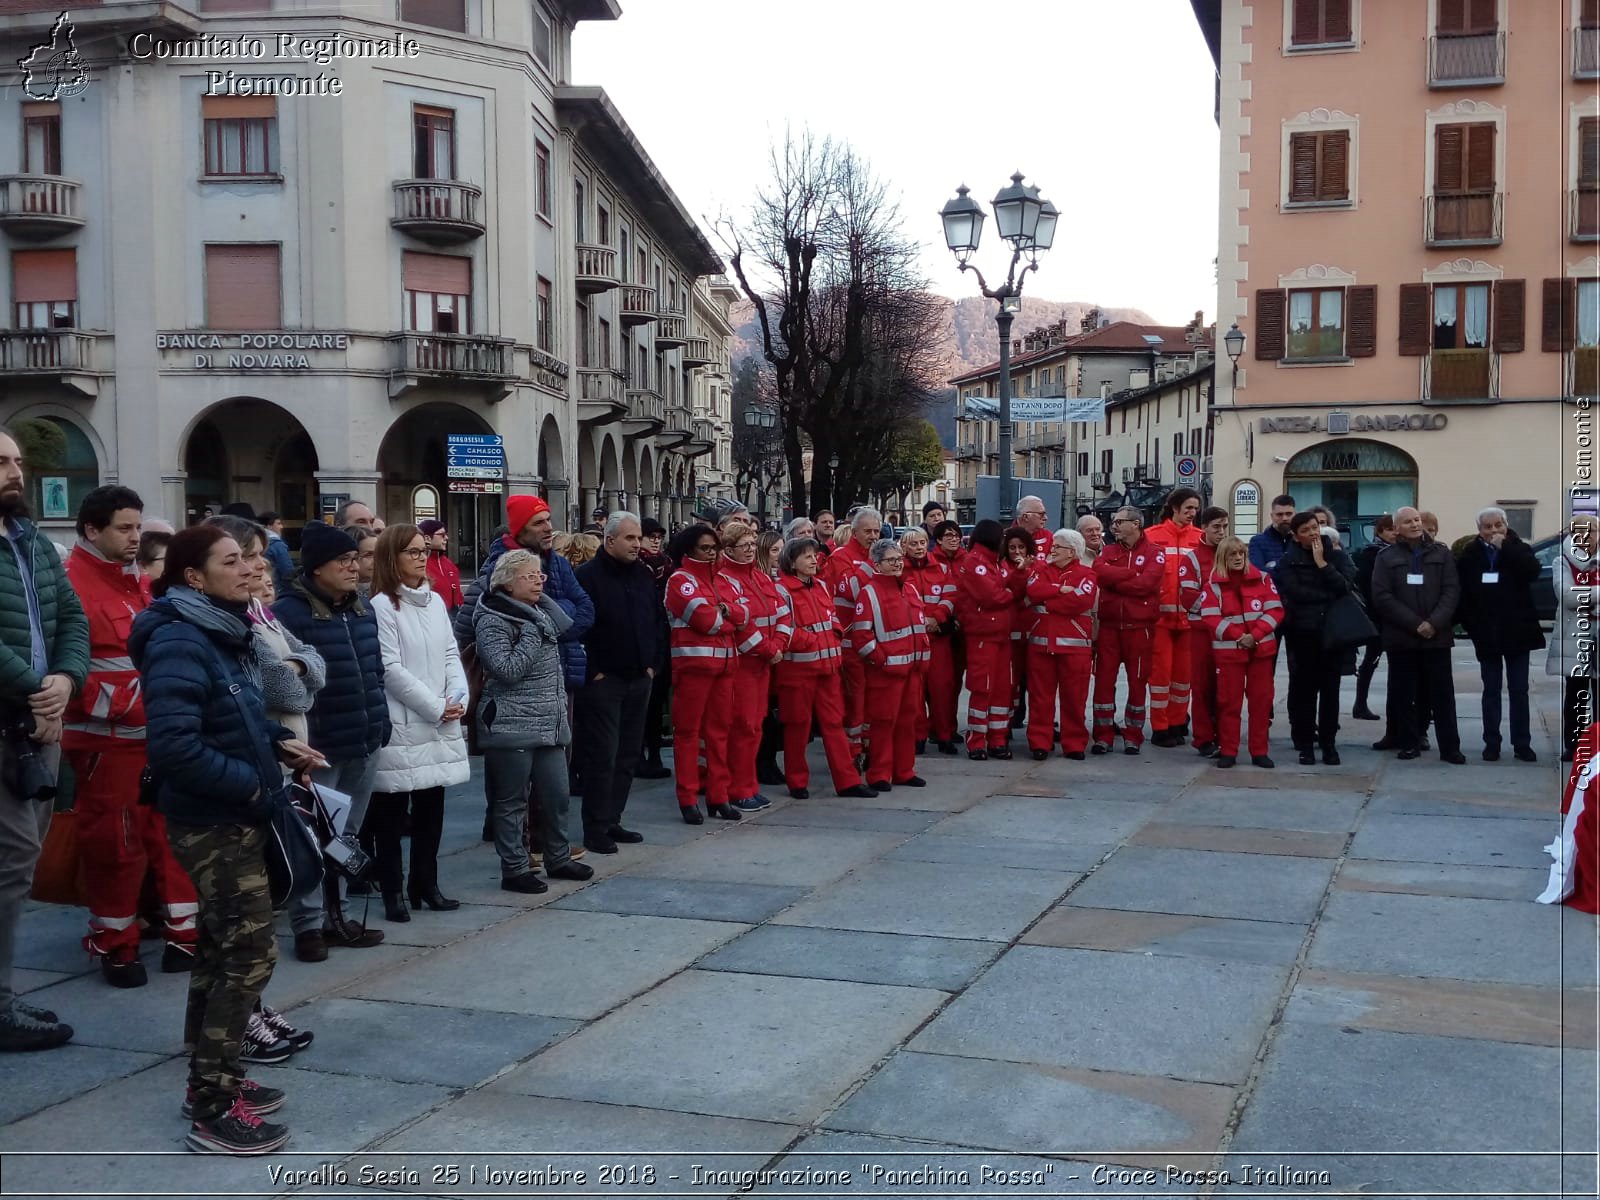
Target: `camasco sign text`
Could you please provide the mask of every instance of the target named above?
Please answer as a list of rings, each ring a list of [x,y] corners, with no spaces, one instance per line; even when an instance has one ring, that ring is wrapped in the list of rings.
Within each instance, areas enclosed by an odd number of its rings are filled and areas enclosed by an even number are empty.
[[[313,366],[312,355],[327,351],[344,351],[348,349],[348,334],[300,333],[272,331],[267,332],[213,333],[169,333],[156,335],[156,349],[163,351],[192,351],[192,368],[199,370],[310,370]]]

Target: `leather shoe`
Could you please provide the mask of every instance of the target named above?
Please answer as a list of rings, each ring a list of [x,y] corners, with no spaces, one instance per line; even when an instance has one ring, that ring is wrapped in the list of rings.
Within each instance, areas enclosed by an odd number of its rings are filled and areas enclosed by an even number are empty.
[[[1400,751],[1397,757],[1400,760],[1407,761],[1414,760],[1420,757],[1421,751],[1416,748],[1409,748]]]
[[[554,868],[546,867],[546,873],[550,878],[574,881],[585,881],[591,879],[594,874],[594,869],[584,864],[570,860]]]
[[[324,962],[328,957],[328,949],[323,933],[317,929],[296,934],[294,944],[296,958],[304,962]]]
[[[619,825],[613,825],[607,829],[607,835],[613,842],[629,844],[638,844],[644,841],[643,835],[635,831],[629,830]]]
[[[704,823],[704,817],[697,804],[687,806],[680,806],[680,816],[685,823],[691,825],[700,825]]]
[[[1090,753],[1097,755],[1103,755],[1111,752],[1111,746],[1096,741],[1090,748]]]
[[[125,960],[115,960],[108,956],[101,956],[100,963],[102,973],[106,981],[113,987],[124,989],[140,988],[146,985],[148,981],[147,971],[142,961],[136,957]]]
[[[1236,764],[1236,757],[1231,755],[1219,755],[1214,762],[1214,766],[1220,769],[1228,769],[1233,768]]]
[[[548,885],[531,870],[515,876],[502,878],[500,888],[504,890],[524,894],[542,894],[548,891]]]
[[[1464,755],[1458,752],[1440,752],[1441,761],[1454,765],[1464,765],[1467,761]]]
[[[1378,741],[1372,743],[1372,749],[1379,751],[1402,750],[1400,744],[1386,737]]]
[[[782,786],[785,782],[784,775],[775,762],[760,762],[757,767],[757,776],[758,784],[768,786]]]
[[[1125,744],[1123,754],[1130,756],[1136,756],[1140,754],[1140,746],[1133,744]]]
[[[941,754],[950,755],[956,755],[958,751],[957,743],[953,740],[949,741],[942,741],[938,743],[938,748]]]
[[[927,786],[927,782],[919,776],[914,775],[903,780],[898,781],[897,786],[911,787],[918,788]]]
[[[323,932],[323,938],[327,945],[351,948],[370,948],[381,944],[384,939],[384,931],[367,929],[360,923],[344,919]]]
[[[1518,747],[1514,749],[1514,756],[1518,761],[1529,762],[1538,762],[1538,757],[1535,751],[1530,747]]]
[[[881,781],[868,780],[866,785],[877,793],[886,793],[892,791],[893,785],[887,781]]]
[[[595,835],[584,838],[584,844],[587,849],[600,854],[614,854],[618,852],[618,845],[612,838]]]
[[[393,923],[407,923],[412,919],[405,898],[399,892],[394,893],[383,893],[386,919]]]
[[[1322,756],[1322,761],[1324,765],[1340,765],[1341,759],[1339,754],[1335,747],[1323,747]]]
[[[1049,756],[1049,750],[1035,749],[1031,751],[1032,760],[1037,761],[1045,761]]]
[[[1301,765],[1315,765],[1317,760],[1314,752],[1308,749],[1299,751],[1298,756],[1298,763]]]
[[[1381,719],[1379,714],[1373,711],[1367,706],[1361,705],[1355,707],[1352,713],[1352,718],[1360,720],[1377,720]]]
[[[736,822],[742,820],[742,813],[730,804],[725,802],[717,804],[708,804],[708,814],[717,819]]]
[[[789,794],[793,799],[802,800],[809,798],[809,790],[806,788],[789,788]]]
[[[1084,761],[1086,756],[1084,751],[1066,751],[1063,756],[1069,760]]]
[[[969,750],[968,754],[969,760],[976,761],[986,761],[989,757],[987,750]]]
[[[460,908],[460,900],[445,897],[435,883],[424,886],[413,885],[408,888],[408,898],[413,909],[428,909],[436,911],[452,911]]]
[[[927,741],[924,739],[915,741],[914,751],[916,755],[921,755],[927,753]]]
[[[1204,758],[1212,758],[1217,756],[1220,751],[1220,746],[1217,741],[1213,740],[1204,743],[1196,748],[1198,755]]]
[[[991,758],[1002,760],[1011,760],[1013,756],[1012,750],[1008,746],[996,749],[992,749],[988,752]]]
[[[875,798],[878,794],[875,790],[863,783],[838,791],[838,795],[842,798]],[[806,798],[802,796],[796,798]]]
[[[1269,769],[1275,768],[1275,762],[1268,756],[1264,755],[1252,756],[1252,765],[1258,768]]]
[[[161,963],[162,973],[184,973],[192,971],[196,953],[192,946],[182,946],[172,943],[167,943],[164,948]]]
[[[1496,747],[1487,747],[1483,750],[1482,757],[1485,762],[1496,762],[1500,760],[1501,756],[1500,750]]]

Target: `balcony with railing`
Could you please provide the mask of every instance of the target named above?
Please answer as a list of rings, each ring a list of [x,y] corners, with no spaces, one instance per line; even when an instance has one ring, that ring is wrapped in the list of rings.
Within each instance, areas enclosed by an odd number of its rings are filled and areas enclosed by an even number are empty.
[[[1498,357],[1485,347],[1464,349],[1434,350],[1423,360],[1423,398],[1430,401],[1488,401],[1497,398],[1498,378]]]
[[[976,443],[959,443],[956,448],[956,460],[961,461],[974,461],[980,457],[979,449]]]
[[[97,362],[97,346],[104,335],[72,329],[31,329],[27,330],[0,330],[0,379],[10,386],[26,381],[55,384],[89,398],[98,395],[99,377],[110,373],[110,365]]]
[[[82,227],[86,222],[77,210],[81,185],[78,181],[56,176],[39,174],[0,175],[0,229],[24,240],[37,241],[49,240]]]
[[[391,347],[390,396],[396,398],[423,387],[445,384],[463,384],[483,387],[492,402],[508,396],[516,379],[512,340],[481,335],[425,332],[403,332],[388,337]]]
[[[685,368],[698,369],[714,366],[719,360],[710,338],[690,335],[685,340],[682,356],[682,363]]]
[[[632,327],[657,320],[659,314],[656,291],[650,286],[626,284],[621,287],[620,318],[624,326]]]
[[[662,429],[665,423],[665,402],[661,393],[653,389],[628,387],[625,391],[627,414],[621,426],[622,432],[628,436],[649,436]]]
[[[1576,242],[1587,242],[1600,240],[1600,190],[1579,188],[1569,191],[1569,240]]]
[[[1429,87],[1439,88],[1504,84],[1505,75],[1506,39],[1504,30],[1484,33],[1437,35],[1429,38]]]
[[[579,244],[576,248],[576,290],[581,295],[590,295],[614,289],[621,285],[618,271],[618,251],[610,246]]]
[[[716,439],[714,422],[710,418],[696,417],[693,421],[693,436],[682,448],[685,453],[691,456],[699,456],[710,453],[715,449]]]
[[[578,417],[581,423],[588,425],[603,425],[619,420],[627,415],[628,405],[624,393],[624,376],[612,368],[580,368],[575,372],[577,379]]]
[[[681,347],[687,344],[688,336],[688,324],[686,315],[680,311],[662,309],[654,328],[654,340],[657,350],[667,350]]]
[[[1425,198],[1425,243],[1431,247],[1467,245],[1498,245],[1502,242],[1504,213],[1504,193],[1497,191],[1450,195],[1432,195]]]
[[[482,191],[477,186],[460,181],[435,179],[396,180],[393,185],[394,211],[390,224],[402,232],[434,245],[462,244],[482,236],[486,230],[482,215]]]
[[[694,436],[692,410],[682,406],[674,406],[667,409],[663,429],[656,435],[658,443],[663,449],[677,449],[687,444]]]
[[[1590,27],[1580,27],[1572,30],[1572,76],[1577,79],[1589,79],[1600,78],[1600,28]]]

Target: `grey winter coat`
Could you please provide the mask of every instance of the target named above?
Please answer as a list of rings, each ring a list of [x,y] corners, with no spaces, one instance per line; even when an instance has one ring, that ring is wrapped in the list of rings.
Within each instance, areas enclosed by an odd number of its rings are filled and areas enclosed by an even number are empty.
[[[513,599],[502,590],[486,594],[472,611],[477,660],[485,679],[477,713],[479,745],[486,749],[564,746],[572,741],[558,640],[573,622],[552,597],[546,594],[534,608]]]

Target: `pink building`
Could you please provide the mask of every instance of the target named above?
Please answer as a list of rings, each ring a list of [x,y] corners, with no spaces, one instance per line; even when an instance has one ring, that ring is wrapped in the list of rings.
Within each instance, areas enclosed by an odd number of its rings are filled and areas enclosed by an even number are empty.
[[[1217,494],[1245,531],[1259,524],[1273,495],[1290,491],[1301,508],[1320,502],[1356,526],[1358,542],[1375,516],[1410,502],[1439,513],[1446,539],[1471,531],[1477,509],[1499,503],[1523,535],[1539,540],[1560,530],[1570,489],[1594,486],[1590,444],[1600,338],[1600,0],[1191,0],[1217,64],[1221,162],[1218,335],[1235,323],[1248,339],[1236,373],[1219,363],[1213,414]]]

